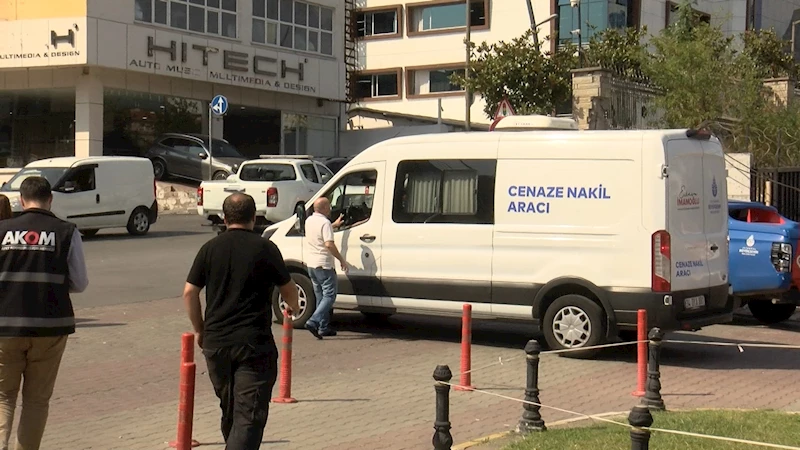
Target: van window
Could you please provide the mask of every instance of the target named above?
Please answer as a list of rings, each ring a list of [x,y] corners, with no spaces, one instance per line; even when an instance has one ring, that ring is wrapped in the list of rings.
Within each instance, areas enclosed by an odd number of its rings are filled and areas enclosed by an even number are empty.
[[[375,195],[377,179],[377,170],[367,170],[350,173],[341,179],[324,194],[331,203],[331,220],[336,220],[340,215],[344,215],[344,226],[336,231],[340,231],[362,224],[370,219]]]
[[[95,190],[96,186],[95,177],[95,168],[92,166],[78,168],[71,172],[64,180],[62,184],[62,187],[71,186],[75,189],[70,192],[85,192]]]
[[[294,181],[296,178],[296,173],[294,167],[288,164],[249,164],[242,167],[239,176],[240,180],[245,181],[264,181],[268,182],[285,181]]]
[[[398,166],[395,188],[392,217],[395,223],[445,223],[490,224],[494,223],[494,196],[496,160],[416,160],[414,161],[402,161]]]

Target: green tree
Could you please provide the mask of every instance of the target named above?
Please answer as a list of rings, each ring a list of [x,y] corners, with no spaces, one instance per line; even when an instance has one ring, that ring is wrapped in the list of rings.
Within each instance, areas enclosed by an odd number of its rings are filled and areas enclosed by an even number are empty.
[[[649,61],[649,54],[644,42],[648,35],[646,26],[640,29],[630,27],[622,30],[609,28],[592,36],[587,47],[584,51],[585,67],[600,67],[612,71],[615,75],[627,80],[640,81],[646,81],[644,67]]]
[[[543,53],[536,49],[543,46],[540,41],[537,46],[536,37],[530,29],[525,34],[508,42],[502,41],[492,44],[484,42],[477,46],[473,45],[469,80],[460,74],[453,75],[453,81],[462,86],[468,86],[472,91],[481,95],[487,104],[484,111],[489,118],[493,115],[496,106],[504,97],[508,99],[518,114],[551,114],[557,106],[571,100],[571,69],[576,65],[575,47],[570,45],[565,46],[552,53]]]
[[[798,79],[798,66],[790,52],[790,43],[780,38],[772,28],[767,30],[748,30],[742,34],[743,48],[742,54],[750,59],[763,78],[771,78],[788,77],[794,79]]]
[[[664,113],[664,125],[668,127],[693,127],[705,121],[730,116],[732,112],[732,103],[745,96],[749,98],[757,97],[760,87],[753,91],[755,85],[760,86],[760,80],[756,80],[754,70],[744,70],[732,45],[732,38],[726,37],[720,29],[700,21],[687,0],[679,5],[677,22],[651,39],[650,43],[654,51],[644,69],[652,84],[661,90],[663,94],[656,98],[656,104]],[[750,89],[746,93],[740,89]]]

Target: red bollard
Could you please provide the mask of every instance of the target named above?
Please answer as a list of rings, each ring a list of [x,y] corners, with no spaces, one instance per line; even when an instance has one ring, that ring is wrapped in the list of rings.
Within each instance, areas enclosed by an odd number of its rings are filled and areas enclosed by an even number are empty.
[[[283,331],[281,359],[281,368],[279,388],[279,396],[271,400],[275,403],[295,403],[298,401],[291,397],[292,347],[292,339],[293,327],[292,320],[288,313],[284,310],[283,317]]]
[[[637,347],[638,351],[637,366],[637,389],[632,394],[633,396],[642,397],[645,395],[645,387],[647,376],[648,343],[647,340],[648,327],[647,312],[645,309],[639,309],[637,316]]]
[[[195,447],[201,445],[198,441],[191,439],[194,396],[196,367],[194,363],[194,333],[183,333],[181,341],[180,394],[178,413],[178,423],[177,440],[169,442],[169,446],[173,448],[186,449],[190,447],[179,447],[182,435],[186,439],[191,441],[191,447]],[[185,415],[187,409],[186,402],[189,402],[188,412],[188,435],[184,436],[186,432],[187,420]],[[191,389],[191,393],[190,398],[186,398],[185,389]],[[184,377],[190,377],[190,380]],[[191,364],[191,368],[187,367]]]
[[[170,447],[177,448],[177,450],[189,450],[190,448],[200,446],[199,442],[191,438],[193,429],[193,414],[194,408],[195,386],[196,366],[194,362],[185,362],[181,364],[180,387],[180,392],[178,416],[177,440],[169,443]]]
[[[194,362],[194,333],[183,333],[181,341],[181,363]]]
[[[459,385],[453,388],[458,391],[473,391],[474,387],[471,383],[471,335],[472,315],[471,317],[472,308],[471,304],[463,304],[462,325],[461,358],[460,372],[461,373]]]

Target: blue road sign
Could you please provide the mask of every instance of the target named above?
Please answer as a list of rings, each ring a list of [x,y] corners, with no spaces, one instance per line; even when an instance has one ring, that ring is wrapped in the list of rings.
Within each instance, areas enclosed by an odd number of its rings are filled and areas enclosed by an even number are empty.
[[[222,116],[227,112],[228,108],[228,101],[226,97],[222,95],[216,95],[213,99],[211,103],[211,109],[214,114],[218,116]]]

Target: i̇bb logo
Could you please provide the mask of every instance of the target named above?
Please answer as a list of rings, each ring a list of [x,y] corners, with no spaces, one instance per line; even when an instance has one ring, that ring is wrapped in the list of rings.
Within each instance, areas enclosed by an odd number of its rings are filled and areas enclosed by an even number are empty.
[[[56,243],[56,239],[55,232],[24,230],[25,231],[8,231],[3,238],[2,242],[2,246],[26,246],[49,247],[55,247]]]

